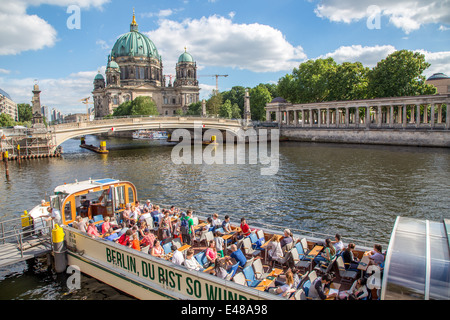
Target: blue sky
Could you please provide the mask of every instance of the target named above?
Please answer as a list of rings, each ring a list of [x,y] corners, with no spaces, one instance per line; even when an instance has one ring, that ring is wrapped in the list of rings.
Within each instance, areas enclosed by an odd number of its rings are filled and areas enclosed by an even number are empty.
[[[41,103],[66,113],[85,112],[85,107],[79,100],[91,95],[93,78],[99,70],[104,73],[108,55],[117,38],[128,31],[134,7],[139,30],[153,41],[162,57],[165,75],[175,74],[175,63],[185,46],[197,62],[199,75],[228,74],[227,78],[219,77],[219,89],[223,91],[237,85],[253,87],[260,83],[276,83],[278,79],[306,60],[331,56],[338,62],[359,61],[370,68],[395,50],[405,49],[423,52],[432,65],[426,72],[427,77],[436,72],[450,73],[450,0],[435,1],[431,0],[400,1],[302,0],[255,1],[217,0],[129,1],[107,0],[0,0],[0,86],[18,103],[30,103],[32,87],[36,78],[42,91]],[[201,98],[208,98],[215,85],[215,77],[200,77]],[[71,4],[79,8],[79,29],[69,29],[67,23],[73,17],[74,11],[66,11]]]

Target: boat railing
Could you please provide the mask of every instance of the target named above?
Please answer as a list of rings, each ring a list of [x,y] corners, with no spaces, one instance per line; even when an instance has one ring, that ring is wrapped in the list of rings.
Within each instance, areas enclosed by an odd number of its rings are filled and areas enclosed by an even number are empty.
[[[7,243],[14,243],[16,242],[21,253],[21,257],[23,257],[23,253],[25,249],[24,242],[31,240],[36,240],[35,245],[38,244],[48,242],[51,246],[51,241],[52,227],[47,225],[47,223],[43,216],[33,220],[35,225],[31,224],[26,227],[22,227],[22,218],[16,218],[0,221],[0,243],[4,244]]]
[[[320,232],[289,227],[290,231],[295,235],[293,236],[299,236],[307,238],[316,239],[323,242],[327,238],[334,240],[335,235]],[[258,227],[264,228],[269,231],[282,234],[286,227],[273,224],[269,224],[259,221],[252,221],[249,217],[245,217],[251,228]],[[374,244],[374,240],[356,239],[349,237],[342,237],[341,240],[345,243],[354,243],[355,245],[367,248],[372,248]],[[202,212],[198,211],[191,208],[186,208],[175,206],[185,212],[188,210],[192,210],[197,216],[206,218],[212,215],[214,213]],[[162,208],[169,208],[173,205],[161,204],[157,204]],[[377,242],[385,248],[389,245],[385,243]],[[232,215],[228,214],[232,220],[239,218]]]

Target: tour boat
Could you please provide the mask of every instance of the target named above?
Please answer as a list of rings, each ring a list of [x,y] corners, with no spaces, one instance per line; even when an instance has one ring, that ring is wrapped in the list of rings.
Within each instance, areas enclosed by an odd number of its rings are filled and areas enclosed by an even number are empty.
[[[356,271],[345,270],[338,254],[325,269],[315,264],[313,258],[319,253],[325,238],[334,238],[334,236],[316,235],[303,231],[299,233],[294,232],[295,245],[285,254],[300,272],[301,282],[288,297],[277,295],[268,290],[285,271],[281,263],[265,270],[267,245],[274,236],[283,238],[283,228],[255,228],[250,235],[236,242],[248,259],[243,269],[234,264],[224,280],[210,273],[211,267],[201,271],[195,271],[170,262],[171,249],[161,258],[155,257],[144,251],[140,251],[100,237],[90,235],[72,226],[76,217],[81,216],[85,221],[92,220],[99,225],[103,223],[105,217],[115,218],[118,222],[127,203],[135,203],[138,199],[136,187],[130,182],[106,178],[68,183],[55,187],[53,195],[30,211],[35,230],[42,228],[42,217],[50,206],[61,213],[61,225],[53,227],[63,229],[66,259],[69,266],[76,266],[84,273],[139,299],[246,300],[297,300],[308,299],[308,291],[312,281],[323,273],[334,271],[334,277],[331,289],[341,291],[349,289],[355,279],[366,274],[371,285],[371,299],[449,299],[449,221],[445,219],[442,223],[397,217],[388,248],[384,248],[385,259],[383,269],[375,268],[371,271],[367,254],[374,248],[368,244],[359,245],[357,241],[354,253],[361,261]],[[203,262],[206,242],[211,239],[211,230],[201,234],[202,242],[194,241],[193,248],[197,259]],[[167,249],[167,243],[175,244],[183,254],[189,246],[170,238],[162,242]],[[197,228],[205,224],[206,216],[199,215],[194,211],[194,220]],[[152,230],[157,228],[150,217],[145,220]],[[233,231],[240,232],[239,225],[231,223]],[[230,241],[234,236],[224,233],[222,237]],[[231,252],[225,249],[229,244],[224,246],[225,257]],[[446,250],[431,250],[438,247]],[[231,217],[236,221],[240,217]]]
[[[151,140],[153,139],[153,131],[149,130],[137,130],[139,131],[134,131],[132,134],[132,138],[134,139]]]

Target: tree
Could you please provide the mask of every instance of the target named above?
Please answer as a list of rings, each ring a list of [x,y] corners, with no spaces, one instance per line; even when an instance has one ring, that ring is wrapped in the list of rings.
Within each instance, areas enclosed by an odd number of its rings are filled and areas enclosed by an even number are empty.
[[[238,118],[242,118],[241,117],[244,111],[244,104],[245,94],[246,88],[242,86],[234,86],[230,89],[232,90],[226,91],[221,93],[224,101],[229,100],[231,100],[230,101],[232,105],[237,104],[240,110],[240,114]]]
[[[15,121],[14,120],[9,114],[4,113],[0,113],[0,127],[10,127],[15,125]]]
[[[142,115],[148,116],[153,115],[159,115],[156,105],[152,98],[148,96],[140,96],[131,101],[127,101],[123,103],[113,111],[113,116]]]
[[[421,95],[432,94],[436,94],[436,87],[425,83],[425,77],[422,73],[431,65],[425,61],[425,57],[422,53],[405,50],[401,50],[390,54],[387,58],[380,61],[368,74],[369,83],[368,84],[368,90],[371,98]]]
[[[238,105],[239,104],[235,103],[231,106],[231,118],[235,119],[239,119],[242,118],[241,114],[241,110]]]
[[[359,62],[352,63],[348,62],[345,62],[336,66],[335,72],[329,74],[329,93],[326,100],[329,101],[355,100],[367,98],[368,79],[367,75],[369,71],[369,68],[365,67]]]
[[[230,100],[226,100],[220,107],[219,112],[219,116],[223,118],[231,118],[232,116],[232,106]]]
[[[196,102],[194,103],[193,103],[188,106],[188,111],[187,109],[186,115],[191,116],[200,116],[202,113],[202,103],[200,102]]]
[[[219,110],[223,102],[223,99],[221,93],[215,93],[211,95],[210,99],[207,100],[206,105],[206,109],[208,113],[209,114],[215,116],[218,114],[219,114]]]
[[[32,107],[28,104],[22,103],[18,104],[17,103],[18,113],[18,121],[22,122],[31,121],[33,117],[32,111]]]
[[[261,84],[250,90],[250,102],[251,116],[252,120],[259,120],[264,121],[266,116],[265,108],[266,104],[273,100],[269,91],[265,86]]]

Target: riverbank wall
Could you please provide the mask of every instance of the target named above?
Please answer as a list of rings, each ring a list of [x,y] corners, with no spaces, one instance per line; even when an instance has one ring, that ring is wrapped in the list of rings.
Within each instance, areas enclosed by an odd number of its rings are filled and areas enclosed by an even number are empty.
[[[450,148],[450,131],[446,130],[424,130],[384,129],[358,129],[354,128],[350,129],[314,128],[280,128],[280,137],[291,141],[314,142],[335,143],[358,144],[393,145],[425,147],[439,147]]]

